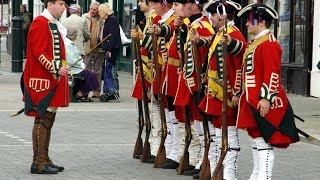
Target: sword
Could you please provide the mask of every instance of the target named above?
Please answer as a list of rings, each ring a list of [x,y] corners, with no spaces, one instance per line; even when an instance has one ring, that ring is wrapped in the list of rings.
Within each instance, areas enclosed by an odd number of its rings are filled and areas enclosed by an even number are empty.
[[[298,133],[302,135],[301,137],[300,135],[300,141],[310,144],[311,144],[315,145],[320,146],[320,140],[319,140],[303,131],[297,128]]]
[[[297,128],[298,133],[303,136],[300,136],[300,141],[310,144],[311,144],[315,145],[320,146],[320,140],[319,140],[303,131],[301,129]],[[294,113],[294,117],[303,122],[305,122],[305,120],[295,114]]]

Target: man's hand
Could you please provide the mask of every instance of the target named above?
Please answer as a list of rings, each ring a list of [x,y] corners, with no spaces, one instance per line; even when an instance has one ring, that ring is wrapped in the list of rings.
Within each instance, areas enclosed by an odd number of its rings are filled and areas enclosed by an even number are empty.
[[[199,33],[195,30],[190,30],[192,31],[189,31],[190,36],[190,40],[197,43],[200,41],[200,37]]]
[[[150,25],[152,26],[149,26],[147,32],[150,34],[156,33],[154,34],[159,35],[161,32],[161,28],[160,30],[159,26],[155,25]]]
[[[174,26],[177,28],[181,27],[183,23],[182,18],[180,17],[176,17],[174,21]]]
[[[225,35],[227,36],[222,36],[220,42],[225,43],[223,42],[227,42],[227,46],[228,45],[230,44],[232,39],[230,35]]]
[[[232,99],[232,107],[236,108],[237,106],[238,108],[239,101],[239,97],[237,96],[233,96]]]
[[[139,28],[138,32],[136,29],[131,29],[131,36],[132,40],[134,38],[142,39],[143,38],[143,34]]]
[[[260,115],[263,117],[269,112],[271,104],[270,105],[270,101],[264,98],[263,98],[258,102],[257,109],[260,109]]]
[[[58,73],[61,77],[62,76],[68,75],[68,73],[70,69],[70,67],[62,66],[58,71]]]

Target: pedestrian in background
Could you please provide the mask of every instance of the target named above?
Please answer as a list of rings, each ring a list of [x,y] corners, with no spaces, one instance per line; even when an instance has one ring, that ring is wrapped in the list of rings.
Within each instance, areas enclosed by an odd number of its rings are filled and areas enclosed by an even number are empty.
[[[104,93],[107,93],[111,95],[110,98],[114,99],[118,99],[119,95],[119,86],[118,75],[115,68],[116,64],[116,61],[119,55],[119,52],[121,45],[120,31],[119,24],[117,17],[115,16],[113,11],[111,7],[108,3],[104,3],[99,6],[99,14],[101,19],[104,20],[104,24],[100,34],[100,41],[104,38],[110,34],[111,35],[110,39],[103,42],[102,43],[102,48],[105,52],[105,54],[106,64],[111,63],[112,67],[110,70],[111,70],[111,74],[114,86],[110,89],[105,89],[104,87]],[[107,80],[104,78],[104,74],[102,76],[106,82]],[[108,73],[109,72],[105,72],[103,73]]]
[[[21,4],[20,7],[20,14],[22,21],[22,28],[23,32],[22,35],[23,51],[24,57],[26,56],[27,46],[27,38],[29,29],[31,22],[31,15],[26,9],[26,5]]]
[[[65,42],[67,61],[68,66],[72,66],[75,63],[74,67],[71,67],[69,72],[69,76],[71,76],[74,82],[73,90],[73,94],[75,97],[75,101],[78,102],[92,102],[92,99],[88,98],[88,96],[89,92],[98,88],[99,88],[99,85],[95,72],[90,71],[86,69],[85,68],[85,64],[83,63],[83,59],[80,54],[79,50],[74,43],[74,42],[77,38],[77,29],[73,28],[68,28],[67,31],[67,35],[64,42]],[[74,74],[75,75],[76,75],[80,78],[74,79],[73,78]]]
[[[100,96],[101,90],[101,82],[102,66],[104,59],[104,53],[101,47],[98,47],[93,50],[91,49],[94,47],[98,44],[99,37],[103,23],[100,18],[98,12],[98,10],[100,3],[96,1],[93,1],[90,5],[90,9],[88,13],[83,14],[82,17],[86,22],[90,35],[90,39],[86,42],[84,44],[84,51],[86,55],[84,58],[84,62],[86,66],[86,69],[90,70],[96,73],[98,82],[99,82],[99,88],[95,89],[93,92],[92,98],[97,98]]]
[[[65,1],[61,0],[44,0],[44,11],[31,24],[28,36],[28,41],[27,58],[24,70],[24,98],[25,104],[24,113],[28,116],[35,117],[32,133],[33,157],[33,162],[31,166],[31,174],[56,174],[64,170],[64,167],[55,165],[49,157],[49,148],[51,132],[55,119],[58,107],[67,107],[69,104],[69,87],[67,77],[69,69],[66,65],[66,57],[64,41],[65,35],[64,28],[58,20],[62,15],[65,10]]]
[[[62,22],[63,25],[68,28],[72,27],[77,29],[77,37],[75,41],[74,42],[77,47],[79,50],[81,55],[83,55],[85,54],[84,49],[84,42],[88,41],[90,38],[90,33],[89,33],[87,25],[85,24],[86,22],[80,16],[81,7],[77,4],[72,4],[68,9],[68,10],[71,15]]]

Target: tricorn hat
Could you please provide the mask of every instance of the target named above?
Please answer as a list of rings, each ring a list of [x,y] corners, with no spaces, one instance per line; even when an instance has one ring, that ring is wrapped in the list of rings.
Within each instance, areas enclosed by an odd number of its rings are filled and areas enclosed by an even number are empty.
[[[211,0],[204,8],[207,12],[212,13],[217,13],[218,10],[220,13],[223,12],[222,6],[218,6],[222,4],[225,6],[227,15],[228,14],[231,14],[235,12],[240,10],[241,9],[241,5],[240,4],[230,0],[227,0],[224,2],[220,0]]]
[[[254,4],[250,4],[243,8],[237,15],[239,17],[245,19],[250,19],[265,20],[269,20],[278,19],[278,15],[277,11],[270,7],[270,6],[263,4],[258,3],[260,4],[252,3]]]

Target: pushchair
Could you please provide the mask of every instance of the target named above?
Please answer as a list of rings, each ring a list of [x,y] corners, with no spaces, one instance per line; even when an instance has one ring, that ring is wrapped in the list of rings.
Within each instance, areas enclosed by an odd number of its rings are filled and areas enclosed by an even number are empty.
[[[108,59],[105,59],[104,63],[103,63],[101,79],[104,81],[103,86],[103,93],[99,98],[100,102],[107,102],[110,100],[118,100],[116,101],[120,102],[119,90],[119,86],[118,75],[115,68]]]

